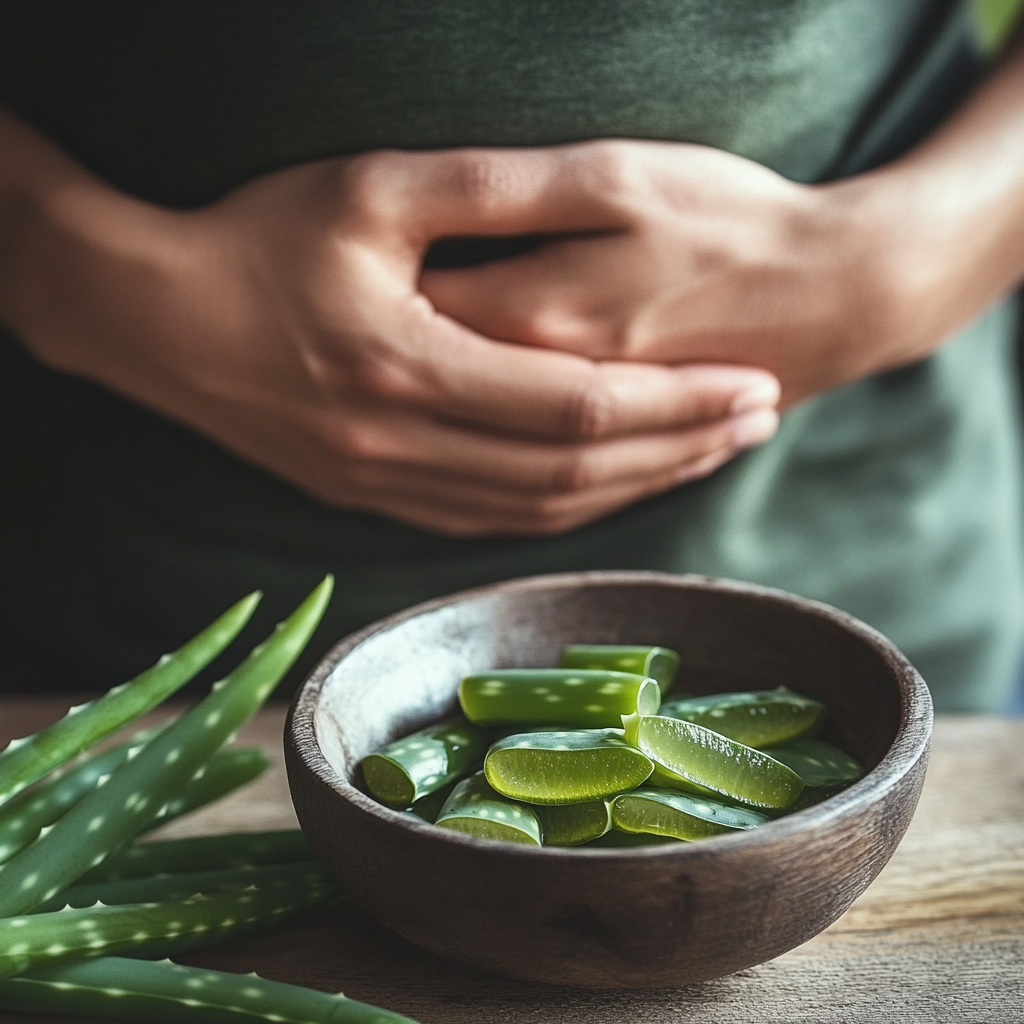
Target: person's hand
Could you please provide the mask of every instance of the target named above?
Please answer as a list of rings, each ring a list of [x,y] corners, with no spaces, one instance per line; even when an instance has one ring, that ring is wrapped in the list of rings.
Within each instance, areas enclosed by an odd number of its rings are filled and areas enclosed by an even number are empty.
[[[543,182],[546,192],[517,223],[518,232],[553,236],[526,255],[469,268],[426,271],[420,287],[438,310],[491,337],[603,359],[657,362],[721,361],[766,367],[782,380],[783,404],[928,355],[960,326],[1021,280],[1024,201],[1024,103],[1024,52],[947,127],[908,158],[880,171],[820,187],[796,184],[751,161],[714,149],[694,145],[613,140],[534,150],[507,151],[502,173],[514,182]]]
[[[704,474],[775,431],[778,384],[762,370],[700,364],[677,368],[608,360],[496,342],[436,312],[416,287],[422,256],[432,240],[444,235],[506,232],[548,195],[545,180],[508,182],[487,176],[498,166],[471,153],[379,154],[314,163],[266,175],[201,211],[170,211],[129,198],[96,181],[12,118],[0,119],[0,138],[30,181],[0,177],[0,314],[46,364],[98,382],[197,429],[243,457],[337,507],[374,511],[415,525],[455,535],[558,533]]]

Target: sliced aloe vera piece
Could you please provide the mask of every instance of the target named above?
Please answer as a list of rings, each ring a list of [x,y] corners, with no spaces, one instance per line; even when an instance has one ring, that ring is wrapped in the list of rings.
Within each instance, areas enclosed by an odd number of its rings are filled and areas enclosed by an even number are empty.
[[[620,831],[613,828],[604,835],[586,844],[586,848],[626,848],[669,845],[679,845],[682,841],[670,836],[664,836],[651,833],[633,833]]]
[[[580,728],[618,727],[622,716],[634,713],[655,714],[660,704],[660,688],[655,680],[635,674],[598,670],[570,669],[506,669],[468,676],[460,684],[459,699],[467,718],[478,725],[497,725],[507,723],[542,724],[547,723]]]
[[[792,805],[805,784],[792,769],[762,752],[729,739],[712,730],[690,722],[658,716],[624,718],[627,739],[655,762],[687,781],[703,787],[727,799],[770,810],[783,810]]]
[[[555,805],[577,803],[605,798],[636,787],[649,778],[654,764],[649,757],[624,741],[621,729],[586,730],[525,733],[509,736],[493,745],[485,757],[484,772],[490,785],[505,796],[530,803]]]
[[[858,761],[838,748],[821,740],[803,739],[783,746],[768,748],[763,751],[790,768],[799,775],[808,788],[833,787],[846,785],[858,780],[864,775],[864,770]]]
[[[826,711],[825,705],[815,700],[781,688],[776,690],[717,694],[667,702],[659,710],[659,716],[675,718],[704,726],[745,745],[760,748],[789,742],[812,733],[819,728]]]
[[[663,696],[669,692],[677,674],[680,660],[679,655],[671,649],[655,646],[599,645],[572,645],[565,648],[561,654],[560,663],[561,668],[574,668],[621,671],[655,679]]]
[[[483,731],[460,716],[409,735],[364,758],[360,764],[367,787],[378,800],[396,809],[408,808],[419,799],[479,769],[487,748],[488,737]]]
[[[537,806],[533,808],[541,823],[543,832],[543,842],[545,846],[577,846],[598,838],[611,829],[610,801],[600,800],[573,804],[542,806]]]
[[[770,818],[751,810],[728,805],[719,801],[697,797],[657,787],[643,786],[636,790],[616,797],[612,804],[612,819],[614,828],[624,832],[653,834],[691,841],[731,832],[751,829],[767,822]]]
[[[419,799],[410,807],[406,813],[411,814],[431,824],[435,823],[438,815],[457,784],[459,780],[456,780],[444,787]]]
[[[531,845],[541,845],[542,830],[539,820],[532,808],[508,799],[492,789],[481,772],[457,784],[434,823],[440,827],[482,838]]]

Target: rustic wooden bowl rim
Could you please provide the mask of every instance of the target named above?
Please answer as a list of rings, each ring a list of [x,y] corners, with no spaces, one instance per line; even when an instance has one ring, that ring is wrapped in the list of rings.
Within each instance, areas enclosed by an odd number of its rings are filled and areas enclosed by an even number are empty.
[[[836,822],[882,796],[899,782],[928,750],[933,720],[932,702],[926,684],[909,660],[881,633],[852,616],[822,603],[761,585],[693,574],[682,575],[640,570],[601,570],[529,576],[490,584],[421,603],[377,621],[343,639],[332,648],[295,695],[286,726],[305,767],[358,810],[422,842],[461,845],[493,858],[565,859],[592,858],[631,860],[638,858],[663,859],[686,863],[722,854],[742,843],[745,849],[770,848],[777,840]],[[439,828],[378,803],[338,774],[322,752],[316,736],[314,716],[324,684],[341,661],[363,642],[424,613],[511,590],[526,591],[577,587],[652,584],[684,589],[730,593],[770,600],[827,621],[860,638],[889,664],[900,688],[900,718],[894,741],[879,764],[851,787],[821,803],[749,831],[718,836],[693,843],[602,849],[546,847],[490,841]]]

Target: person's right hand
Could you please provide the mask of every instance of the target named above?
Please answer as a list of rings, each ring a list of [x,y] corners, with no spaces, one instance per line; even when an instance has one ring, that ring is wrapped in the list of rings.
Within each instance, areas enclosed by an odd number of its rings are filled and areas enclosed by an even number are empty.
[[[494,232],[495,203],[510,191],[480,173],[480,158],[461,151],[423,154],[383,153],[306,164],[260,177],[207,208],[182,213],[147,204],[108,188],[10,117],[0,122],[0,146],[18,149],[18,168],[49,161],[26,183],[0,177],[0,226],[9,236],[0,240],[0,315],[48,365],[98,382],[197,429],[228,449],[334,506],[370,511],[449,535],[543,535],[566,531],[650,495],[709,473],[744,448],[770,437],[776,426],[777,381],[765,371],[722,365],[663,366],[605,361],[489,340],[437,313],[417,288],[422,258],[432,239]],[[516,202],[530,204],[530,186],[516,187]]]

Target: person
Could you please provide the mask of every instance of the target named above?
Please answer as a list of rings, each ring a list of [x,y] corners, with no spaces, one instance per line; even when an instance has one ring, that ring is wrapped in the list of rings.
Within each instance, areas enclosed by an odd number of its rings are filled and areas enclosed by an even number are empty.
[[[268,617],[288,607],[328,568],[340,582],[320,643],[420,599],[513,575],[581,568],[634,567],[729,576],[781,587],[845,608],[889,634],[924,672],[941,709],[995,709],[1008,691],[1024,625],[1024,565],[1020,556],[1019,431],[1010,354],[1016,307],[1007,298],[1024,276],[1024,49],[1009,42],[1020,5],[1013,0],[823,0],[719,5],[703,0],[508,6],[473,2],[162,4],[11,0],[0,20],[0,319],[8,330],[0,350],[2,629],[6,687],[110,686],[257,585],[268,591]],[[1003,47],[1008,52],[976,89],[977,71]]]

